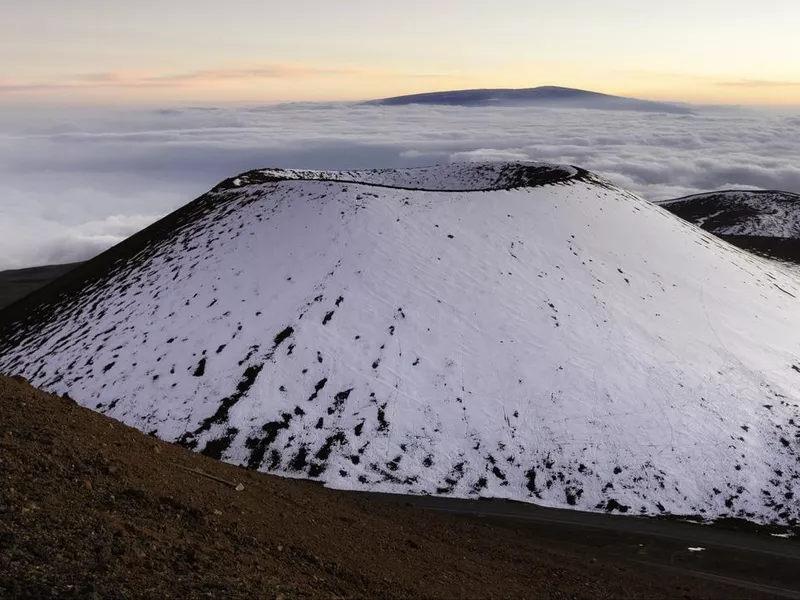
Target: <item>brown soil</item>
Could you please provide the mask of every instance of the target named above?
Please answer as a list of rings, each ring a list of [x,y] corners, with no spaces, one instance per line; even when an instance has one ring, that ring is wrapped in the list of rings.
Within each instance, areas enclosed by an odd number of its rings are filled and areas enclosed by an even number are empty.
[[[539,598],[732,597],[731,589],[676,574],[612,562],[611,558],[582,554],[579,548],[533,537],[524,531],[467,518],[423,512],[356,494],[333,491],[308,482],[280,479],[224,464],[149,437],[65,399],[40,392],[23,381],[0,378],[0,598],[160,598],[423,597],[530,597]],[[245,488],[241,491],[180,467],[197,469]]]

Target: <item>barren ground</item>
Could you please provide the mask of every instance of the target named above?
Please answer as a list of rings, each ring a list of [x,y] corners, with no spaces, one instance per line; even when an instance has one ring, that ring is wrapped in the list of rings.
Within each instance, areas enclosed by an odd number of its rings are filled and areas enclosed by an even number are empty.
[[[224,464],[152,438],[65,399],[40,392],[25,383],[0,376],[0,598],[110,598],[471,597],[624,598],[660,597],[711,598],[759,597],[754,593],[604,555],[604,550],[537,536],[530,530],[415,509],[357,494],[336,492],[308,482],[281,479]],[[245,488],[241,491],[186,469],[196,469]]]

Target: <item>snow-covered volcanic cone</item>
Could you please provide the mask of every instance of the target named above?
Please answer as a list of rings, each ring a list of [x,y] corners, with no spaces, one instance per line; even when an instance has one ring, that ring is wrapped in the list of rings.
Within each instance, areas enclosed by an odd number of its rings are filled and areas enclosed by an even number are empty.
[[[694,195],[682,198],[658,202],[659,205],[704,229],[718,235],[739,236],[751,236],[800,239],[800,195],[787,192],[773,191],[721,191]]]
[[[153,434],[234,463],[280,474],[317,478],[334,487],[465,496],[500,496],[549,505],[637,513],[696,513],[788,522],[798,517],[800,426],[800,285],[786,270],[736,249],[659,208],[580,169],[533,164],[459,164],[422,169],[366,172],[254,171],[226,181],[201,198],[0,315],[0,368]]]
[[[768,257],[795,264],[800,264],[800,195],[778,191],[723,191],[695,195],[683,198],[658,202],[660,206],[735,245]]]

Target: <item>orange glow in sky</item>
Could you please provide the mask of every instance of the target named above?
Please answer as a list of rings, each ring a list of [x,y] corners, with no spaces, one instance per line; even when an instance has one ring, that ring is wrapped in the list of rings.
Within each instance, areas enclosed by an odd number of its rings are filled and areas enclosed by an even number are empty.
[[[792,0],[675,0],[658,6],[636,0],[568,0],[562,3],[502,0],[490,3],[454,2],[450,0],[407,0],[401,4],[359,0],[284,2],[269,0],[231,0],[213,5],[182,0],[140,0],[134,3],[117,0],[27,0],[0,0],[3,28],[0,38],[0,103],[124,104],[253,103],[368,99],[416,92],[483,87],[526,87],[558,85],[651,99],[712,103],[800,105],[800,56],[795,27],[800,21],[800,3]]]

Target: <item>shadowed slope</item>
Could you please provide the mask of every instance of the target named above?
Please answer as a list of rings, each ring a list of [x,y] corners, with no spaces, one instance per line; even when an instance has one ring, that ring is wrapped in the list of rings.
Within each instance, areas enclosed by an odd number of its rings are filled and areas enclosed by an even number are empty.
[[[0,309],[12,304],[67,273],[77,267],[79,263],[74,264],[52,265],[12,270],[0,271]]]

